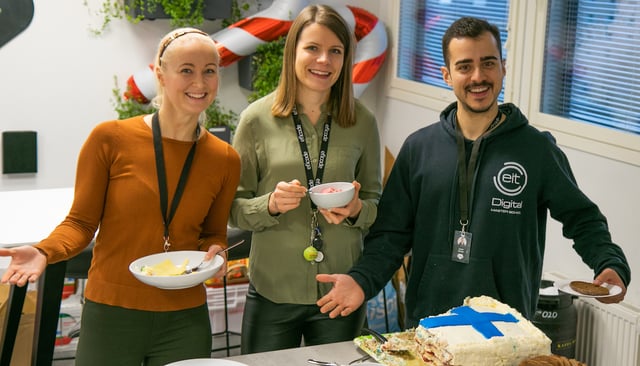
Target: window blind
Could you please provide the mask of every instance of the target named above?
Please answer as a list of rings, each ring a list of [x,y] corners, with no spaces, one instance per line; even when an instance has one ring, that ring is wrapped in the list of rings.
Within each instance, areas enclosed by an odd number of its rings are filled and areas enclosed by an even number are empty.
[[[506,53],[504,49],[509,9],[509,0],[463,0],[401,0],[400,5],[400,19],[397,70],[397,77],[438,87],[449,88],[442,78],[440,67],[444,65],[442,54],[442,37],[447,28],[456,20],[463,16],[473,16],[484,19],[495,25],[500,29],[503,46],[503,56],[506,60]],[[502,92],[500,98],[502,101]]]
[[[636,0],[553,0],[548,2],[545,44],[545,59],[541,95],[541,112],[634,133],[640,134],[640,74],[637,70],[637,65],[640,58],[640,2]]]

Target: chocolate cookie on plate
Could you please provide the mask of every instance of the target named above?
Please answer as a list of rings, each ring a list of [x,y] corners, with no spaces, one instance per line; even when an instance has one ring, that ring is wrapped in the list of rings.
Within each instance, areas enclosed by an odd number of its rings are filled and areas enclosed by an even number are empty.
[[[592,283],[583,281],[571,281],[569,285],[575,291],[585,295],[594,296],[600,296],[609,295],[609,289],[603,286],[596,285]]]

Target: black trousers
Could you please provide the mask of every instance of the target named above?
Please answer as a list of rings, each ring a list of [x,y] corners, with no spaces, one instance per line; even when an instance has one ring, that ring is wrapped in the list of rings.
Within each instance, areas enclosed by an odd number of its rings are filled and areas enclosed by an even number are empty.
[[[360,335],[361,329],[365,325],[366,309],[366,303],[348,316],[330,319],[328,314],[322,314],[318,305],[280,304],[272,302],[257,293],[254,287],[250,285],[248,290],[242,322],[241,347],[242,354],[262,352],[298,347],[303,344],[307,346],[331,343],[351,340]]]

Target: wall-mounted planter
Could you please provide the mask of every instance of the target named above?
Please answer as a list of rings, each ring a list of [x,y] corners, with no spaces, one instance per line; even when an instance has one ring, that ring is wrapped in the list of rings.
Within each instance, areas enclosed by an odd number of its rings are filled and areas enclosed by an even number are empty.
[[[231,143],[231,136],[232,134],[229,126],[215,126],[208,129],[210,133],[211,133],[224,141],[228,143]]]
[[[253,91],[254,68],[253,63],[253,54],[242,58],[237,62],[238,78],[238,82],[241,87],[249,91]]]
[[[129,15],[134,19],[141,16],[144,19],[150,20],[161,19],[170,19],[171,17],[164,10],[159,0],[157,6],[146,7],[147,0],[127,0],[127,4],[129,7]],[[228,18],[231,16],[232,4],[232,0],[203,0],[203,18],[207,20],[211,20]],[[138,6],[141,4],[146,4],[143,6]],[[153,11],[148,11],[150,7]]]
[[[257,47],[256,52],[239,60],[238,63],[238,80],[241,87],[252,92],[248,97],[248,101],[251,102],[273,91],[277,86],[281,76],[285,41],[285,37],[281,37],[275,40],[265,43]]]

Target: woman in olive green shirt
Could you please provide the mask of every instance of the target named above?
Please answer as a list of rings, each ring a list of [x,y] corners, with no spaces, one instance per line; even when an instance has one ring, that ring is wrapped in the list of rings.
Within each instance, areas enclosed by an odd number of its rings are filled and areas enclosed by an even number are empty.
[[[315,276],[320,273],[346,273],[361,254],[364,234],[376,218],[377,205],[381,192],[380,146],[376,118],[354,98],[351,80],[354,46],[353,36],[343,18],[331,7],[313,4],[304,9],[293,23],[286,40],[281,80],[275,92],[255,102],[242,112],[232,146],[240,153],[242,165],[241,179],[231,211],[231,225],[253,232],[249,264],[251,281],[242,326],[242,353],[249,353],[296,347],[302,343],[310,345],[349,340],[359,335],[366,313],[366,306],[346,318],[331,319],[320,311],[315,302],[331,288],[317,282]],[[314,210],[306,192],[313,185],[336,181],[354,182],[356,194],[351,202],[342,208],[316,210],[317,225],[313,220]],[[322,239],[321,254],[317,261],[304,259],[303,251],[313,243],[314,233]],[[304,150],[310,163],[304,166]],[[324,164],[317,164],[320,156],[325,157]]]

